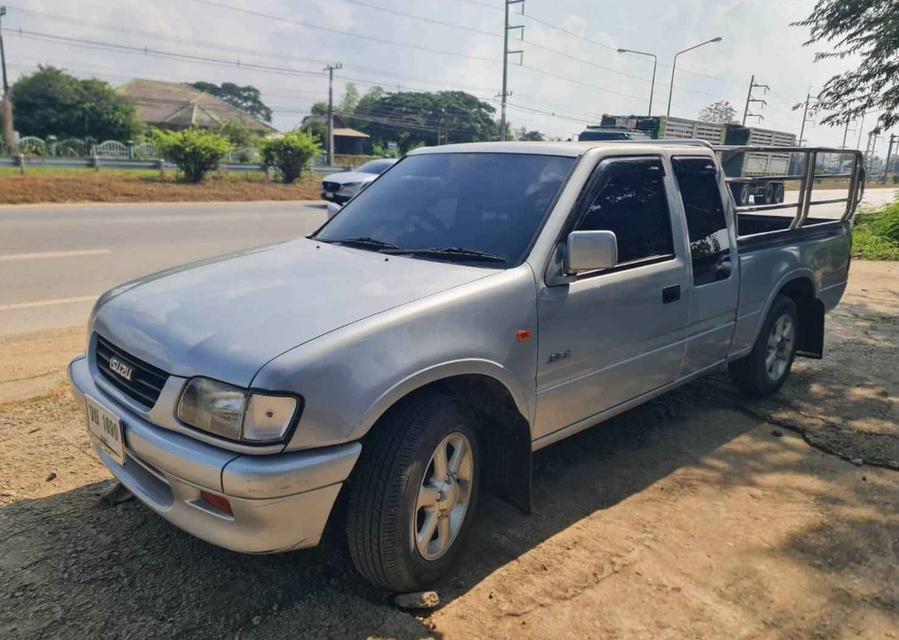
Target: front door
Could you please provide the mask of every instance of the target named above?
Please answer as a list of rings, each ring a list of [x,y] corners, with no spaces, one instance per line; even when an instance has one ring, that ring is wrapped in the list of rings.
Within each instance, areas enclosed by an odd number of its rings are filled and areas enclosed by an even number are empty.
[[[537,401],[534,434],[537,438],[593,417],[624,402],[675,380],[681,367],[689,309],[689,284],[682,219],[671,215],[675,204],[669,197],[673,185],[659,157],[605,159],[596,168],[565,235],[572,230],[611,230],[617,235],[619,262],[613,269],[579,274],[573,283],[543,288],[538,300],[540,340],[537,382]]]

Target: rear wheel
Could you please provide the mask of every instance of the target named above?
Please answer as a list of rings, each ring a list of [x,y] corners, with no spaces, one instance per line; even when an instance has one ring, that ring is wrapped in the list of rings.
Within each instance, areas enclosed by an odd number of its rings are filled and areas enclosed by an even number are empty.
[[[774,203],[784,203],[784,183],[778,183],[774,185]]]
[[[451,566],[474,516],[479,486],[479,449],[470,413],[456,399],[440,394],[428,394],[411,400],[388,416],[364,444],[362,457],[350,483],[346,530],[351,557],[360,573],[373,584],[392,591],[413,591],[437,579]]]
[[[764,397],[772,394],[780,388],[789,374],[796,352],[798,329],[798,315],[795,302],[787,296],[779,295],[775,300],[766,318],[752,351],[745,357],[733,362],[729,366],[729,372],[733,382],[743,394],[754,397]]]
[[[748,185],[740,183],[733,183],[730,185],[734,202],[739,206],[744,206],[748,204],[750,195]]]

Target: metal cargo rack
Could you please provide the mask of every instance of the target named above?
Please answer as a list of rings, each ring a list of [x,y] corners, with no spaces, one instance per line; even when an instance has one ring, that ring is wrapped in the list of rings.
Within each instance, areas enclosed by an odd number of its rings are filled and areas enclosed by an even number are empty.
[[[804,227],[811,205],[845,203],[845,210],[838,222],[852,222],[858,205],[864,196],[865,182],[865,172],[862,153],[857,150],[848,150],[843,148],[762,146],[747,145],[742,146],[708,145],[723,157],[728,154],[772,153],[798,155],[802,158],[803,173],[797,174],[733,177],[725,177],[727,184],[796,180],[800,181],[799,202],[736,206],[737,213],[742,213],[790,209],[795,208],[796,214],[789,229],[798,229]],[[846,197],[817,200],[812,199],[816,181],[841,180],[849,180],[848,191]],[[832,154],[850,157],[851,169],[849,173],[816,173],[817,159],[821,154]]]

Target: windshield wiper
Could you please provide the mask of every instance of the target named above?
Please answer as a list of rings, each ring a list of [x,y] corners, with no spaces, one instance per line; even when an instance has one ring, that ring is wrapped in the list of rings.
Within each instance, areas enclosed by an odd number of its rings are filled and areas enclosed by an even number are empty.
[[[398,245],[370,237],[357,237],[355,238],[332,240],[319,240],[322,242],[331,243],[366,249],[385,250],[395,250],[399,249]]]
[[[396,248],[384,249],[380,252],[388,254],[443,258],[444,257],[454,259],[480,261],[499,263],[506,263],[506,259],[500,256],[479,250],[456,247],[433,247],[435,248],[415,249],[402,249]]]

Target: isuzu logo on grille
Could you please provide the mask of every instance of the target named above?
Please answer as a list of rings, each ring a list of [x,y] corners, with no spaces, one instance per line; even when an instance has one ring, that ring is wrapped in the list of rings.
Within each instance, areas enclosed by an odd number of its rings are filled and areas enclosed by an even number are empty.
[[[127,365],[115,357],[109,359],[109,369],[121,377],[130,382],[133,374],[133,368]]]

